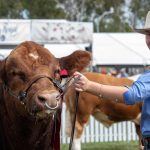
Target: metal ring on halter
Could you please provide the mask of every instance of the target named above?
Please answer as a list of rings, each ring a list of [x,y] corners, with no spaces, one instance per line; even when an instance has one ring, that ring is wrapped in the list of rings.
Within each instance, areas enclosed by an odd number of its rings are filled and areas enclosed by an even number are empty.
[[[51,109],[49,110],[54,110],[59,106],[58,102],[59,104],[58,100],[57,103],[55,107],[50,107],[47,103],[46,101],[45,104],[46,108]]]

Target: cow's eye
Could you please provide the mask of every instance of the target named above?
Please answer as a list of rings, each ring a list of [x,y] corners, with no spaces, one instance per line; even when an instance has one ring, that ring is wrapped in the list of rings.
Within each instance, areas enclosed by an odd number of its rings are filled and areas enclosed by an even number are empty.
[[[26,75],[24,73],[20,73],[19,76],[21,80],[26,81]]]
[[[15,77],[17,77],[22,80],[25,81],[26,80],[26,76],[25,73],[21,72],[11,71],[11,75]]]
[[[13,71],[9,73],[13,76],[16,76],[17,74],[17,72]]]

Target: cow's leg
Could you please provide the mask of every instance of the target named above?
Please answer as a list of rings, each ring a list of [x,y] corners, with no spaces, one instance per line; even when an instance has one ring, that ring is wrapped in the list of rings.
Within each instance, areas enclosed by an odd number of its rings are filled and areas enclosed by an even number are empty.
[[[89,120],[87,119],[86,118],[87,121],[82,121],[81,123],[81,119],[83,117],[83,116],[81,118],[79,117],[78,117],[78,113],[77,115],[75,128],[75,132],[74,137],[76,138],[80,138],[83,132],[84,127],[87,122]],[[72,125],[74,114],[75,113],[70,113],[67,109],[66,112],[66,134],[70,137],[73,125]],[[77,118],[80,118],[80,121],[79,119]]]
[[[81,131],[83,131],[82,126],[81,128],[78,122],[79,121],[76,121],[75,132],[74,133],[74,137],[72,145],[72,150],[81,150],[80,136],[78,132],[80,131],[80,134],[82,134]],[[71,114],[67,109],[66,112],[66,132],[67,136],[71,137],[70,134],[71,136],[72,127],[73,127],[72,123],[72,119],[74,114]]]
[[[81,150],[81,138],[85,127],[89,119],[90,115],[88,114],[82,114],[82,115],[78,113],[77,112],[77,116],[75,129],[74,140],[72,148],[72,150]]]
[[[71,115],[68,109],[66,109],[66,116],[65,120],[66,118],[65,125],[66,123],[65,131],[67,136],[70,137],[71,133],[72,125],[71,119]]]
[[[144,145],[143,147],[141,140],[142,142],[142,137],[140,127],[140,126],[141,125],[135,124],[136,132],[138,136],[139,140],[139,148],[140,150],[144,150]]]
[[[81,138],[84,128],[84,124],[79,122],[78,119],[76,121],[75,132],[73,141],[72,150],[81,150]]]
[[[81,150],[81,138],[84,128],[84,127],[88,121],[89,115],[83,115],[81,116],[77,113],[76,123],[75,128],[74,137],[73,141],[72,150]],[[74,113],[69,112],[71,111],[66,110],[66,134],[70,137],[73,125],[72,125],[74,114]]]
[[[81,139],[79,138],[75,138],[73,139],[72,150],[81,150]]]

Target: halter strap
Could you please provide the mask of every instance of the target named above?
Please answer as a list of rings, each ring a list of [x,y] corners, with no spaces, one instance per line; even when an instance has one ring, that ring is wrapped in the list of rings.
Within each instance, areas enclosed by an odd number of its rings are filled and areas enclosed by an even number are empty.
[[[27,84],[25,89],[22,91],[21,91],[17,94],[6,84],[8,83],[4,83],[3,85],[4,89],[8,91],[10,95],[14,96],[15,97],[21,101],[23,102],[24,100],[27,96],[28,92],[32,85],[38,81],[39,80],[43,78],[46,78],[50,80],[56,88],[58,88],[60,93],[62,93],[62,88],[55,82],[56,81],[51,78],[51,77],[44,75],[40,75],[36,76],[30,80]]]

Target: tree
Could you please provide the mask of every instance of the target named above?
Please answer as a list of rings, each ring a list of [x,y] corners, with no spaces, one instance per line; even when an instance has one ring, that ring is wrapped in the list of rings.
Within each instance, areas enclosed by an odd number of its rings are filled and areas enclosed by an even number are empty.
[[[72,21],[89,21],[94,23],[95,19],[101,16],[102,16],[98,27],[101,32],[128,32],[132,31],[131,25],[132,26],[138,26],[141,25],[142,27],[145,21],[145,16],[149,9],[150,4],[150,0],[140,0],[142,1],[136,0],[82,0],[0,0],[0,18],[19,19],[21,18],[26,19],[66,19]],[[109,15],[105,15],[103,16],[104,13],[109,11],[112,7],[114,9],[114,13],[110,13]],[[96,28],[94,25],[94,29],[96,32]]]
[[[60,19],[64,18],[65,15],[64,14],[63,10],[57,7],[57,4],[55,0],[23,0],[23,5],[26,10],[28,10],[29,14],[29,18],[32,19]]]
[[[143,26],[145,22],[145,18],[148,11],[149,11],[150,1],[148,0],[139,0],[141,1],[137,0],[132,0],[129,5],[130,12],[131,12],[130,16],[132,16],[128,19],[130,20],[130,24],[131,24],[136,27],[137,26]]]
[[[124,0],[85,0],[57,0],[57,4],[58,3],[60,8],[64,9],[65,15],[66,13],[66,18],[72,21],[87,21],[94,22],[96,18],[97,18],[102,15],[103,15],[104,12],[109,11],[112,7],[115,10],[114,15],[110,15],[103,18],[99,27],[103,32],[106,31],[124,31],[124,28],[121,26],[119,27],[120,24],[125,24],[121,17],[123,14],[122,10],[121,10],[123,3],[124,5]],[[96,28],[95,29],[96,31]]]
[[[23,8],[22,4],[20,0],[16,0],[14,3],[14,0],[6,0],[8,1],[4,0],[0,0],[0,18],[6,18],[10,19],[21,18],[21,17],[20,13]]]
[[[64,11],[57,7],[57,4],[55,0],[6,0],[0,0],[0,17],[2,18],[17,19],[24,18],[25,14],[23,13],[26,13],[26,16],[30,19],[57,19],[64,18],[65,14],[64,16]]]

